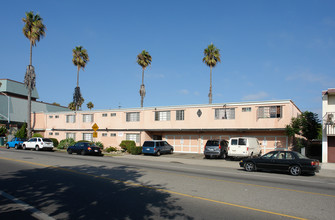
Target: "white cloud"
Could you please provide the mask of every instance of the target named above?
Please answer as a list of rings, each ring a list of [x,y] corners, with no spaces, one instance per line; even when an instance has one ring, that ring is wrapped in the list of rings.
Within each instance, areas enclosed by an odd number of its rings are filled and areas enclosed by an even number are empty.
[[[248,101],[251,100],[258,100],[263,99],[269,96],[266,92],[260,91],[262,92],[259,92],[255,94],[250,94],[243,97],[242,100]]]
[[[184,95],[188,95],[189,94],[189,90],[185,89],[181,90],[180,89],[179,93]]]

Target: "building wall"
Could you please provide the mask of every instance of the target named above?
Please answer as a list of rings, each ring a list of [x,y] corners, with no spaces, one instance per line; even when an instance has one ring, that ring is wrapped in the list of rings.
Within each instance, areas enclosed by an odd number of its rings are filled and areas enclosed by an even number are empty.
[[[121,141],[131,137],[136,137],[137,145],[141,145],[144,141],[156,138],[166,140],[171,144],[175,146],[175,151],[179,152],[202,153],[204,145],[208,139],[214,138],[227,140],[231,137],[236,136],[257,136],[262,144],[264,153],[274,149],[289,149],[290,143],[284,132],[286,125],[290,123],[292,117],[296,117],[301,112],[290,99],[281,101],[255,102],[203,105],[175,106],[147,108],[83,111],[76,112],[70,111],[65,112],[43,113],[37,113],[33,116],[34,130],[41,132],[47,137],[57,138],[59,141],[66,138],[70,133],[75,135],[76,141],[84,139],[83,133],[93,133],[92,127],[95,122],[98,126],[98,137],[93,141],[101,141],[107,147],[112,146],[117,147]],[[258,113],[259,109],[265,106],[281,106],[281,118],[259,118]],[[235,119],[215,119],[215,109],[235,109]],[[164,111],[170,111],[170,120],[164,121],[155,121],[155,113]],[[127,113],[132,113],[137,111],[140,116],[140,121],[126,121]],[[176,110],[184,110],[184,120],[176,120]],[[93,121],[84,122],[84,115],[93,115]],[[67,117],[75,117],[74,123],[67,122]],[[249,111],[243,113],[242,108],[251,108]],[[198,111],[201,111],[201,116],[199,117]]]
[[[335,162],[335,155],[334,146],[332,145],[333,141],[329,142],[329,140],[333,140],[333,139],[335,135],[335,128],[334,124],[328,124],[326,123],[328,115],[332,113],[335,117],[335,89],[328,89],[327,91],[323,91],[322,98],[322,115],[323,119],[322,121],[323,125],[322,126],[323,130],[322,141],[322,162],[324,163],[331,162]]]

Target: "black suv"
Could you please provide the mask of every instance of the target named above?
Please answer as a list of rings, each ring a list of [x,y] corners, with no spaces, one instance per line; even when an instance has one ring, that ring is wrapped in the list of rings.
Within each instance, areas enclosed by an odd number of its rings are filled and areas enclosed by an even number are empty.
[[[228,141],[224,140],[208,140],[204,148],[204,154],[206,159],[212,158],[213,157],[226,159],[228,155]]]

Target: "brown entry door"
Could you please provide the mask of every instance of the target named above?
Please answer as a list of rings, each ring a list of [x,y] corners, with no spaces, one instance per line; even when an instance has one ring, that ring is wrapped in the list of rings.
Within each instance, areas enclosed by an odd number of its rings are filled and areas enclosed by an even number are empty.
[[[328,139],[328,162],[333,163],[335,163],[335,136],[329,136]]]

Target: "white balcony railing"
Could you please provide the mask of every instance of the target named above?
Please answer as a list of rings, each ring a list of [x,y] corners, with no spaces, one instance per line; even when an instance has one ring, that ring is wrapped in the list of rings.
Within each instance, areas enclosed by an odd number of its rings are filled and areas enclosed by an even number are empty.
[[[323,118],[324,130],[325,128],[327,136],[335,136],[335,112],[327,112]]]

